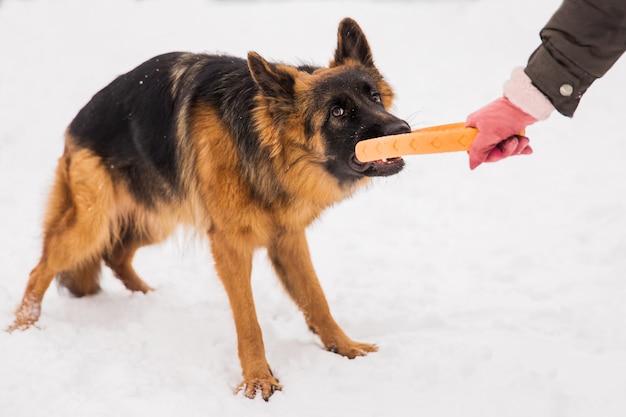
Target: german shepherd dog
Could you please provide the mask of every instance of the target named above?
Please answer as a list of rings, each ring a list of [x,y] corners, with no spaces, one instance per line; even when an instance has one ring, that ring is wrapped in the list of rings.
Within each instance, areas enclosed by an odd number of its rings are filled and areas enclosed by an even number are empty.
[[[339,24],[337,48],[328,67],[294,66],[269,62],[253,51],[245,60],[230,56],[175,52],[154,57],[111,82],[86,104],[66,129],[64,153],[59,160],[44,220],[43,248],[40,261],[31,274],[10,330],[26,329],[39,319],[43,296],[54,277],[76,297],[98,293],[101,264],[105,263],[130,291],[149,292],[152,288],[137,275],[131,263],[138,248],[163,241],[181,223],[208,237],[216,270],[228,296],[235,322],[243,381],[238,389],[251,399],[259,392],[266,401],[280,386],[266,360],[261,330],[257,320],[251,287],[251,267],[254,250],[265,246],[277,276],[327,350],[351,358],[375,351],[376,346],[352,341],[335,322],[313,268],[304,229],[328,207],[352,194],[372,177],[397,174],[405,164],[401,158],[362,163],[355,158],[355,144],[362,139],[410,132],[409,124],[388,112],[394,94],[375,66],[367,40],[357,23],[348,17]]]

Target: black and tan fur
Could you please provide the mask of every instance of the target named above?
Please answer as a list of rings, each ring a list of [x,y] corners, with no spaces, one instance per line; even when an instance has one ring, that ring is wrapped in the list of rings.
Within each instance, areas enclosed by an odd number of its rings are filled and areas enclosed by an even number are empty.
[[[67,129],[64,155],[60,157],[45,217],[42,255],[39,264],[33,269],[11,330],[27,328],[38,320],[43,296],[54,277],[77,296],[97,293],[102,262],[107,265],[129,290],[145,292],[152,290],[134,271],[131,263],[137,248],[165,240],[179,223],[187,225],[208,237],[218,274],[228,294],[235,321],[243,380],[241,387],[249,398],[260,392],[264,400],[281,387],[267,365],[261,331],[257,321],[250,282],[252,255],[257,248],[266,247],[277,275],[327,349],[351,358],[376,350],[375,346],[350,340],[333,319],[311,262],[304,229],[326,208],[350,195],[371,177],[396,174],[404,166],[401,158],[362,164],[354,158],[355,143],[364,139],[410,131],[408,124],[387,112],[393,97],[392,90],[375,67],[367,40],[354,20],[344,19],[339,25],[337,49],[328,68],[269,63],[255,53],[249,53],[247,61],[230,56],[183,53],[171,53],[152,58],[99,91],[78,114]]]

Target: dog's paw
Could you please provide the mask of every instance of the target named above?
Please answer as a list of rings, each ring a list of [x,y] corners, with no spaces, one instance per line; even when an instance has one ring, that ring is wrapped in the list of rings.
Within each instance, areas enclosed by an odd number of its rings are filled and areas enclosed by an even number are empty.
[[[237,393],[243,390],[244,395],[253,400],[258,392],[262,395],[263,400],[268,401],[272,394],[276,391],[281,391],[282,387],[277,379],[270,375],[269,377],[248,379],[244,380],[238,387],[235,393]]]
[[[364,356],[369,353],[378,351],[378,347],[376,345],[356,342],[350,340],[341,344],[332,344],[325,347],[330,351],[346,357],[350,359],[353,359],[358,356]]]
[[[21,331],[25,331],[31,327],[37,327],[35,323],[36,323],[37,319],[25,319],[24,317],[20,317],[18,316],[13,323],[5,330],[9,333],[12,333],[17,330]]]
[[[41,305],[40,301],[35,299],[32,297],[25,297],[20,306],[15,313],[15,319],[13,324],[6,329],[10,333],[16,330],[26,330],[38,321],[41,311]]]

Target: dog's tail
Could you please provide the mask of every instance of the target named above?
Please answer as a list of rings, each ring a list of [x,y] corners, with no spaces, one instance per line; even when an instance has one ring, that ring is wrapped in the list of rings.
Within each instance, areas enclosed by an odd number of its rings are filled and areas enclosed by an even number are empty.
[[[110,245],[110,223],[109,218],[113,197],[113,188],[110,177],[99,157],[86,149],[75,147],[73,138],[67,133],[65,151],[58,164],[53,187],[48,202],[44,225],[44,246],[42,259],[46,264],[46,269],[55,275],[59,285],[66,288],[73,294],[79,297],[96,293],[101,289],[99,284],[102,260],[107,249]]]
[[[100,291],[100,280],[101,266],[102,262],[101,258],[96,258],[79,264],[75,269],[60,272],[56,277],[57,282],[60,286],[69,290],[74,296],[79,297],[96,294]]]

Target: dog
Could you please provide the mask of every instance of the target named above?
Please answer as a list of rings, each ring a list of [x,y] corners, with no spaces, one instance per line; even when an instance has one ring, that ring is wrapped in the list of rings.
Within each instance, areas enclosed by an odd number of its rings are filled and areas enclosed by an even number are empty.
[[[256,315],[251,286],[252,252],[264,246],[279,279],[327,350],[351,358],[378,350],[374,345],[352,341],[333,319],[310,258],[304,229],[325,209],[347,197],[374,177],[400,173],[405,161],[399,158],[362,163],[355,158],[355,144],[364,139],[410,132],[409,124],[388,112],[395,94],[375,66],[367,39],[356,21],[346,17],[339,24],[336,50],[328,67],[272,63],[251,51],[245,59],[230,56],[174,52],[154,57],[114,80],[95,95],[78,113],[66,130],[64,153],[59,159],[44,219],[43,249],[39,264],[33,269],[10,331],[28,328],[38,320],[44,295],[54,277],[76,297],[98,293],[101,264],[108,266],[128,290],[146,293],[153,289],[134,272],[131,259],[139,248],[165,240],[180,223],[208,237],[216,271],[226,290],[233,313],[243,380],[237,390],[252,399],[259,393],[265,400],[282,387],[267,363],[261,331]]]

